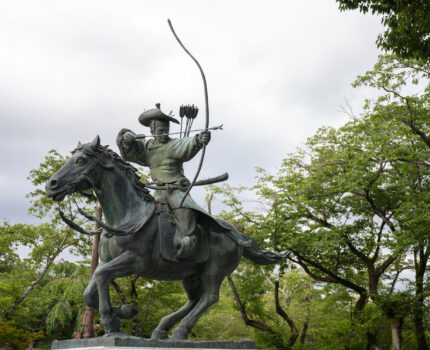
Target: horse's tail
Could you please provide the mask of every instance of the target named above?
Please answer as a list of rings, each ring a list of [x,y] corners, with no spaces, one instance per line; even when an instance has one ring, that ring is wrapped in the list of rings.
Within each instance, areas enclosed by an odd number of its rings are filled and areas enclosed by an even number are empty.
[[[287,257],[291,253],[288,251],[277,253],[269,251],[263,250],[255,243],[250,247],[244,247],[243,256],[247,259],[257,264],[262,265],[274,264]]]
[[[220,219],[218,219],[222,224],[230,229],[226,234],[230,236],[236,243],[243,247],[243,256],[247,259],[257,264],[262,265],[274,264],[287,257],[292,253],[290,251],[286,251],[278,253],[262,250],[253,239],[239,231],[235,226],[227,221]]]

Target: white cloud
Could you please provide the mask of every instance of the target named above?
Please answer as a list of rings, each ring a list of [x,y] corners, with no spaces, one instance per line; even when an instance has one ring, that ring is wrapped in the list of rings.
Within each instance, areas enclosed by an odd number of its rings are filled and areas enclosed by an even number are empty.
[[[348,118],[338,112],[345,95],[355,108],[360,108],[363,92],[352,90],[350,86],[356,75],[370,68],[378,54],[374,42],[381,29],[378,18],[352,12],[340,13],[334,0],[289,2],[279,0],[266,2],[256,1],[59,1],[34,1],[0,2],[0,119],[2,126],[0,130],[1,183],[0,215],[11,216],[8,203],[16,203],[13,218],[27,222],[24,194],[31,188],[25,178],[28,172],[42,161],[48,150],[54,148],[64,153],[72,149],[78,141],[89,142],[97,134],[116,151],[115,136],[122,126],[147,133],[136,121],[143,108],[151,108],[157,102],[161,102],[163,110],[176,112],[180,104],[195,103],[202,110],[194,126],[201,127],[204,123],[202,82],[197,68],[176,43],[165,22],[170,17],[179,36],[203,66],[208,80],[211,111],[211,125],[224,124],[224,131],[214,132],[201,176],[213,176],[228,170],[233,184],[252,183],[254,166],[261,166],[273,171],[279,165],[284,155],[302,143],[319,127],[325,125],[340,126]],[[186,165],[186,171],[191,178],[196,166],[196,161]],[[194,194],[199,201],[203,197],[198,191]]]

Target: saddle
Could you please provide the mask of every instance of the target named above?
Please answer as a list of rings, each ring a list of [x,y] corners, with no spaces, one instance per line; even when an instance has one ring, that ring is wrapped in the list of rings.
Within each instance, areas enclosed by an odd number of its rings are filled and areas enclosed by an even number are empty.
[[[171,209],[167,203],[162,203],[156,202],[156,214],[158,215],[159,225],[160,252],[163,258],[170,261],[178,263],[185,262],[201,263],[207,261],[209,257],[209,250],[208,233],[201,225],[197,225],[196,234],[196,253],[192,258],[182,259],[176,259],[177,252],[173,242],[176,229],[171,216]]]

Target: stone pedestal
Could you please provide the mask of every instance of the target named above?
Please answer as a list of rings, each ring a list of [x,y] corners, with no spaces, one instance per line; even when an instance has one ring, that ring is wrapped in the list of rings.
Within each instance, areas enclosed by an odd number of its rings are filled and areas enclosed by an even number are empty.
[[[155,350],[174,349],[178,350],[195,349],[205,350],[208,349],[256,349],[256,345],[254,341],[248,339],[244,339],[237,341],[210,341],[202,340],[198,341],[186,340],[155,340],[147,339],[121,334],[109,334],[109,335],[96,338],[86,339],[75,339],[56,341],[52,342],[51,350],[69,349],[84,350],[139,350]]]

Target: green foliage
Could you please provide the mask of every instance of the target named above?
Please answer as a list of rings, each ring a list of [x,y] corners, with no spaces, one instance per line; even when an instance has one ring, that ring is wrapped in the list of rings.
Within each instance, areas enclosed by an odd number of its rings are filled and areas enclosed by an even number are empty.
[[[381,56],[373,69],[357,79],[355,86],[367,85],[378,89],[382,94],[374,101],[366,101],[363,116],[351,116],[351,120],[340,128],[322,127],[296,152],[286,156],[277,174],[269,174],[263,169],[257,169],[257,184],[251,188],[227,186],[208,186],[207,204],[222,197],[226,209],[219,214],[258,242],[262,248],[279,251],[289,250],[294,254],[276,266],[258,266],[244,259],[232,276],[240,307],[228,282],[222,283],[220,301],[204,315],[193,330],[191,339],[229,339],[252,338],[263,349],[364,349],[376,344],[374,339],[386,349],[391,343],[390,322],[402,320],[404,348],[418,348],[416,321],[419,315],[425,327],[430,292],[428,281],[430,206],[430,163],[428,159],[430,148],[430,66],[419,61],[399,59],[393,56]],[[11,225],[5,221],[0,227],[0,312],[16,304],[4,319],[14,321],[0,323],[0,346],[6,339],[18,348],[39,337],[35,345],[49,347],[50,340],[72,338],[75,331],[81,332],[81,320],[84,309],[82,294],[88,280],[91,240],[73,232],[62,224],[56,210],[58,205],[71,217],[82,225],[91,225],[80,219],[70,199],[58,204],[47,198],[40,187],[68,159],[52,150],[39,168],[31,172],[29,178],[36,188],[29,196],[32,200],[31,213],[50,221],[37,225]],[[127,334],[149,337],[161,318],[179,309],[187,300],[180,282],[160,282],[131,276],[116,280],[110,290],[113,305],[135,304],[139,312],[135,318],[122,321],[122,327]],[[95,210],[94,196],[89,192],[84,195],[75,195],[79,205],[90,212]],[[83,258],[84,262],[72,263],[59,260],[59,254],[66,249]],[[421,276],[421,283],[402,279],[403,271]],[[30,252],[25,259],[17,255],[17,247],[26,247]],[[255,328],[244,325],[244,314],[261,327]],[[143,182],[148,182],[148,173],[140,171]],[[278,291],[279,309],[275,304],[275,290]],[[299,334],[294,340],[292,323]],[[290,317],[288,322],[280,310]],[[102,326],[96,334],[103,335]],[[101,322],[97,313],[94,320]]]
[[[14,240],[13,233],[4,228],[8,225],[4,222],[3,226],[0,226],[0,274],[5,273],[10,273],[13,265],[18,259],[18,255],[16,252],[16,243]]]
[[[24,350],[30,343],[35,341],[43,336],[43,331],[35,332],[28,332],[22,329],[16,328],[14,322],[0,322],[0,346],[4,347],[7,346],[14,350]]]
[[[36,225],[17,224],[11,225],[5,221],[0,229],[0,314],[4,319],[14,320],[21,328],[30,330],[41,329],[49,336],[56,337],[68,337],[72,336],[73,327],[69,327],[83,307],[82,293],[87,281],[88,271],[83,274],[83,268],[70,263],[55,262],[60,254],[65,251],[85,258],[91,253],[91,238],[79,235],[63,224],[56,210],[57,205],[77,222],[76,211],[72,206],[70,200],[62,203],[55,203],[46,197],[42,188],[48,179],[63,165],[67,158],[62,156],[55,151],[51,151],[38,168],[31,171],[29,177],[36,189],[27,196],[32,199],[30,213],[38,217],[50,221]],[[91,211],[95,206],[94,195],[77,195],[77,200],[86,210]],[[20,247],[25,247],[29,252],[26,258],[19,258],[15,251]],[[79,222],[85,226],[85,222]]]
[[[51,300],[55,303],[46,316],[46,326],[47,334],[55,338],[68,338],[73,336],[73,331],[77,328],[70,325],[81,322],[77,316],[82,314],[84,307],[82,296],[84,290],[88,282],[88,269],[78,265],[68,262],[60,262],[52,267],[50,274],[51,279],[44,288],[57,299]]]
[[[31,199],[32,205],[29,210],[31,214],[39,218],[50,219],[50,224],[55,237],[60,238],[69,233],[69,238],[64,245],[70,252],[80,256],[86,256],[90,255],[91,243],[91,237],[87,237],[76,233],[70,230],[61,220],[57,209],[60,208],[77,223],[82,225],[91,224],[81,219],[73,202],[69,195],[63,202],[56,202],[46,196],[44,190],[44,185],[61,167],[70,158],[60,155],[56,150],[51,150],[37,169],[31,170],[28,178],[36,188],[26,196]],[[78,193],[74,196],[79,206],[86,212],[95,213],[96,203],[96,197],[90,192],[85,192],[84,195]],[[50,242],[51,238],[44,237],[43,241]],[[62,231],[63,234],[58,235],[58,231]]]
[[[429,65],[418,61],[399,59],[393,56],[381,56],[373,69],[357,79],[354,86],[367,85],[379,89],[383,94],[375,101],[366,101],[364,113],[360,118],[351,114],[351,120],[339,129],[324,127],[308,139],[304,147],[286,157],[278,173],[274,176],[258,168],[258,184],[250,189],[221,186],[216,188],[216,193],[226,196],[224,203],[232,209],[223,215],[235,221],[241,229],[245,230],[264,247],[274,247],[277,251],[290,250],[294,255],[290,259],[301,267],[314,279],[320,282],[333,283],[347,289],[354,299],[351,311],[352,317],[345,325],[344,340],[351,339],[357,344],[357,337],[382,338],[389,330],[388,319],[392,322],[414,316],[410,311],[425,308],[423,300],[414,295],[411,289],[399,291],[399,274],[406,270],[417,271],[417,266],[427,263],[430,253],[430,245],[428,233],[429,221],[430,165],[428,158],[430,143],[430,110]],[[245,190],[254,191],[264,210],[246,210],[239,198]],[[381,330],[380,323],[373,322],[375,316],[373,311],[369,314],[366,307],[369,303],[380,312],[379,319],[387,323]],[[251,282],[251,277],[245,275],[238,285],[245,287]],[[408,258],[414,251],[415,265],[411,264]],[[253,296],[250,285],[246,290],[251,301]],[[281,273],[288,270],[287,264],[279,267]],[[255,314],[264,320],[264,314],[257,309]],[[256,278],[256,285],[266,288]],[[326,339],[319,344],[330,344]]]
[[[73,315],[70,304],[66,301],[59,301],[51,310],[48,314],[46,319],[47,333],[52,334],[58,332],[59,329],[62,330],[66,328],[70,328],[70,324],[73,319]]]
[[[401,57],[428,60],[430,56],[430,3],[426,0],[398,0],[394,1],[390,0],[336,0],[341,10],[348,10],[359,9],[360,12],[365,13],[369,11],[380,16],[382,24],[386,27],[386,31],[378,36],[377,43],[379,47],[393,52]]]

